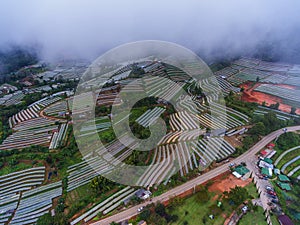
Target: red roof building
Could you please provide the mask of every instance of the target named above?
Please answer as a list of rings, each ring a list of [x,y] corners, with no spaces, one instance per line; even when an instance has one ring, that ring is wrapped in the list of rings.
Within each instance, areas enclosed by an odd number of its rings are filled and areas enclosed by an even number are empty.
[[[272,149],[273,147],[274,149],[275,145],[274,143],[269,143],[267,146],[267,147]]]

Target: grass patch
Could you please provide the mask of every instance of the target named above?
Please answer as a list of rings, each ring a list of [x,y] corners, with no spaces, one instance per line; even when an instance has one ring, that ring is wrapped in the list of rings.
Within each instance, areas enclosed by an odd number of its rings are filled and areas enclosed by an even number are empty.
[[[238,223],[238,225],[265,225],[267,224],[265,220],[264,212],[262,207],[258,207],[257,210],[258,211],[248,212],[241,218],[241,219]]]
[[[281,168],[283,165],[296,157],[300,155],[300,148],[296,150],[295,150],[291,152],[290,152],[283,157],[276,166],[277,168]],[[279,155],[278,156],[279,158]]]
[[[7,166],[3,167],[0,171],[0,176],[19,171],[27,169],[32,168],[32,165],[31,164],[19,163],[19,164],[12,166]]]
[[[275,215],[271,215],[270,217],[273,225],[280,225],[276,216]]]
[[[196,194],[184,200],[182,204],[180,206],[176,207],[170,211],[170,214],[178,216],[179,220],[170,224],[174,225],[178,225],[185,224],[187,221],[187,224],[192,225],[196,225],[203,224],[203,218],[205,218],[206,222],[205,224],[214,225],[222,225],[224,222],[226,217],[230,215],[230,211],[228,207],[224,205],[223,212],[220,208],[221,212],[217,216],[216,214],[214,219],[210,219],[207,215],[212,214],[212,209],[213,207],[214,209],[217,204],[217,200],[220,196],[215,197],[216,195],[215,193],[209,192],[209,200],[207,201],[200,201]]]
[[[251,196],[255,199],[259,197],[257,190],[253,182],[251,182],[251,183],[244,187],[248,192],[250,196]]]

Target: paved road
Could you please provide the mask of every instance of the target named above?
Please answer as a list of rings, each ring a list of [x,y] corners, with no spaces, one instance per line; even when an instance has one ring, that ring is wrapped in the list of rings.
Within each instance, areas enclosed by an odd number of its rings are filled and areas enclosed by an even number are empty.
[[[151,202],[163,202],[173,197],[181,194],[195,187],[194,186],[202,184],[211,179],[227,171],[230,163],[234,162],[234,163],[238,164],[242,162],[246,162],[252,159],[254,155],[267,145],[267,144],[272,141],[277,137],[284,133],[281,128],[280,130],[275,131],[266,136],[262,139],[246,152],[232,161],[214,169],[198,177],[168,191],[159,196],[153,198]],[[132,207],[119,213],[91,224],[96,225],[105,225],[109,224],[114,221],[116,222],[120,222],[124,220],[129,219],[134,216],[138,214],[137,209],[150,203],[148,202]],[[298,130],[300,130],[300,126],[295,126],[293,127],[288,127],[286,132],[292,132]]]

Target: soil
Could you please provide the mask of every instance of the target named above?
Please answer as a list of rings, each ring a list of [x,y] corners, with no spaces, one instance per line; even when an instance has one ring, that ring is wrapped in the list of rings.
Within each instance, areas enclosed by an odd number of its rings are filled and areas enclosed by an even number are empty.
[[[243,145],[242,142],[237,139],[235,135],[234,135],[230,137],[227,136],[223,138],[225,139],[225,140],[235,148],[237,147],[241,147]]]
[[[235,187],[236,186],[244,187],[251,183],[251,178],[250,178],[246,180],[239,179],[235,177],[231,174],[227,177],[227,178],[219,180],[217,181],[219,182],[215,182],[210,186],[209,186],[208,190],[211,192],[222,193],[225,191],[230,191],[230,189]]]
[[[291,109],[291,106],[283,103],[283,100],[279,97],[274,96],[267,94],[255,91],[253,90],[260,85],[262,84],[260,83],[258,83],[254,85],[251,83],[246,83],[241,85],[244,89],[243,95],[242,98],[243,101],[252,102],[256,102],[260,104],[262,104],[264,101],[268,107],[269,105],[273,104],[280,103],[279,110],[289,113],[290,113]],[[293,86],[281,84],[279,84],[275,86],[278,86],[291,89],[295,89],[295,87]],[[296,113],[299,114],[300,114],[300,108],[297,108]]]

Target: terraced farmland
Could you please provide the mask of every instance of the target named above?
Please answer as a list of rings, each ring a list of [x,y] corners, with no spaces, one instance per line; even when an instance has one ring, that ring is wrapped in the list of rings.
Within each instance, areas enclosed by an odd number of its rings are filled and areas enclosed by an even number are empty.
[[[131,198],[135,193],[135,189],[130,187],[126,187],[111,196],[98,204],[97,204],[80,216],[74,220],[70,223],[72,225],[79,224],[80,221],[84,221],[85,223],[91,220],[95,217],[100,213],[104,214],[104,215],[112,211],[122,204],[124,200]]]
[[[141,126],[146,127],[150,126],[165,110],[164,108],[156,107],[154,109],[150,110],[150,109],[148,110],[138,118],[137,117],[136,122],[140,124]]]
[[[21,101],[24,97],[25,96],[22,91],[18,91],[12,94],[6,95],[5,98],[0,98],[0,102],[3,102],[0,105],[3,104],[1,105],[10,106],[19,104],[23,101]]]
[[[135,149],[136,144],[133,139],[132,139],[125,134],[117,140],[116,140],[106,145],[104,149],[99,149],[95,151],[94,155],[82,162],[69,167],[67,173],[68,171],[68,186],[67,191],[71,191],[79,187],[88,183],[95,177],[101,174],[111,171],[114,166],[118,166],[118,162],[124,161],[132,153],[132,149]]]
[[[299,99],[300,94],[300,90],[295,90],[287,88],[276,86],[269,84],[262,84],[256,88],[255,87],[255,91],[257,91],[268,94],[276,96],[278,96],[284,100],[284,102],[291,103],[292,105],[299,106],[300,104],[300,97]]]
[[[29,224],[36,223],[39,217],[49,212],[52,207],[52,199],[53,199],[62,195],[62,191],[61,182],[55,183],[36,188],[26,192],[23,194],[17,209],[10,223],[15,225],[20,224]]]
[[[239,71],[239,69],[232,67],[225,67],[225,68],[216,72],[215,73],[216,76],[227,78],[233,75],[238,73]]]
[[[62,146],[65,139],[67,133],[68,125],[67,123],[62,123],[59,127],[58,131],[54,131],[53,133],[49,147],[49,149],[55,149]]]
[[[157,77],[152,77],[144,79],[143,80],[145,84],[145,90],[149,97],[150,96],[157,96],[168,101],[170,101],[176,94],[180,92],[182,87],[184,84],[185,83],[178,82],[176,83],[172,81],[169,79]]]
[[[300,155],[299,157],[300,150],[300,146],[296,146],[283,152],[276,160],[274,164],[276,166],[281,169],[282,172],[287,174],[289,176],[295,176],[295,174],[297,174],[300,169]],[[300,179],[300,176],[297,176],[297,179]]]
[[[261,82],[269,83],[278,84],[284,84],[287,79],[288,79],[286,75],[278,74],[273,74],[268,77],[262,79]]]
[[[44,112],[47,116],[60,117],[65,117],[66,113],[67,113],[72,110],[72,100],[63,100],[49,106],[50,107],[45,108]]]
[[[57,106],[63,105],[63,102],[57,103],[61,98],[56,96],[52,96],[40,100],[34,103],[27,107],[27,109],[23,110],[9,118],[9,127],[13,129],[13,134],[9,135],[2,143],[0,146],[0,150],[22,149],[23,148],[29,147],[32,145],[36,145],[49,146],[51,149],[59,147],[66,134],[67,124],[63,123],[59,126],[56,122],[61,122],[66,121],[53,118],[49,119],[40,116],[41,111],[47,106],[51,105],[51,106],[45,110],[50,114],[57,111]],[[53,105],[50,104],[56,103]]]
[[[111,123],[108,117],[106,116],[102,116],[104,117],[98,117],[94,119],[96,120],[90,121],[86,121],[82,126],[80,130],[80,137],[85,136],[87,136],[95,133],[96,132],[100,132],[106,130],[111,127]]]
[[[55,121],[50,120],[43,118],[36,118],[17,124],[13,129],[15,132],[7,137],[0,146],[0,150],[22,149],[23,148],[29,147],[32,145],[41,145],[48,146],[50,143],[53,131],[58,129],[58,125],[55,125]]]
[[[23,110],[9,118],[9,124],[10,128],[13,128],[13,126],[18,125],[16,124],[32,119],[37,118],[40,116],[38,115],[40,108],[41,110],[40,106],[36,105],[32,105],[34,106],[29,107],[25,110]]]
[[[32,188],[32,187],[40,185],[43,183],[45,175],[45,167],[37,167],[8,174],[0,177],[0,225],[8,222],[13,214],[14,210],[17,209],[18,203],[20,196],[20,192],[24,193]]]
[[[292,85],[292,86],[296,86],[300,87],[300,78],[299,80],[300,75],[296,76],[289,76],[285,81],[284,79],[283,84]]]
[[[151,162],[152,167],[145,171],[145,173],[141,176],[137,182],[137,185],[142,186],[153,186],[154,184],[158,185],[164,181],[167,182],[170,177],[175,171],[179,170],[181,176],[183,176],[196,168],[203,169],[207,167],[212,161],[219,160],[228,156],[234,152],[235,150],[229,143],[222,139],[217,137],[215,138],[211,138],[207,140],[195,140],[189,141],[179,142],[172,144],[165,143],[156,148],[152,163]]]

